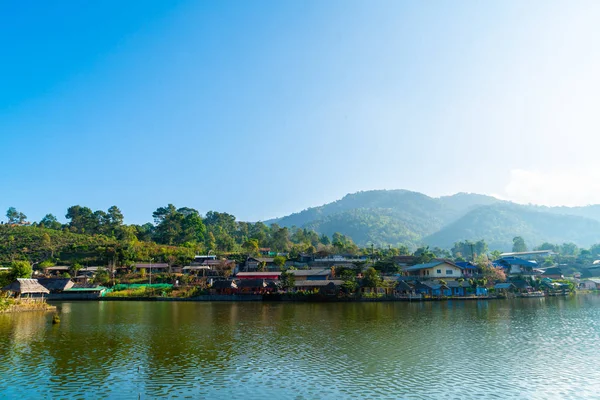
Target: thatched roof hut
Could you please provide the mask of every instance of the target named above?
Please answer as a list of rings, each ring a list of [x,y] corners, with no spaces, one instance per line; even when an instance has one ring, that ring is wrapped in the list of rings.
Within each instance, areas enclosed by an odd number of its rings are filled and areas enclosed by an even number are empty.
[[[48,294],[49,290],[40,284],[37,279],[30,279],[18,278],[17,280],[6,286],[1,289],[4,291],[10,291],[15,293],[24,294]]]

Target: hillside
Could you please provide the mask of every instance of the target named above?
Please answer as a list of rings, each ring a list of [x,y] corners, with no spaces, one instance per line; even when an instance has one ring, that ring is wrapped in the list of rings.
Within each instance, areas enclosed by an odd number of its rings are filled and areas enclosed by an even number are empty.
[[[479,207],[469,212],[464,216],[433,234],[424,238],[423,241],[431,246],[438,246],[444,248],[450,248],[458,239],[476,240],[485,239],[491,248],[506,251],[511,250],[512,238],[516,236],[523,236],[530,246],[545,242],[556,243],[573,242],[581,246],[587,247],[600,241],[600,222],[592,219],[569,215],[565,215],[534,210],[529,207],[510,204],[500,204],[496,205]]]
[[[448,248],[452,246],[454,242],[467,239],[485,239],[491,247],[506,250],[511,248],[513,236],[522,235],[531,246],[547,241],[556,243],[573,242],[581,246],[587,246],[600,241],[600,206],[574,207],[547,207],[528,205],[519,205],[484,195],[465,193],[433,198],[420,193],[403,190],[377,190],[350,194],[337,201],[267,222],[289,227],[304,227],[328,235],[339,232],[349,236],[359,245],[370,243],[383,245],[403,243],[413,248],[423,244]]]

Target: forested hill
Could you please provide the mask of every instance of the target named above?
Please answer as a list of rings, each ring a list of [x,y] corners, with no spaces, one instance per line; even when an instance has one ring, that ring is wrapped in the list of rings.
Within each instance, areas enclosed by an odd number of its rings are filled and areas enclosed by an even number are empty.
[[[573,242],[581,246],[587,246],[600,241],[600,206],[574,207],[547,207],[519,205],[484,195],[463,193],[435,198],[416,192],[404,190],[378,190],[350,194],[337,201],[267,222],[289,227],[305,227],[327,235],[339,232],[349,236],[360,246],[370,242],[380,245],[390,245],[405,244],[414,247],[423,244],[448,248],[455,242],[467,239],[472,240],[485,239],[494,249],[509,250],[512,246],[512,238],[519,235],[525,237],[530,244],[535,245],[548,241],[556,243]]]

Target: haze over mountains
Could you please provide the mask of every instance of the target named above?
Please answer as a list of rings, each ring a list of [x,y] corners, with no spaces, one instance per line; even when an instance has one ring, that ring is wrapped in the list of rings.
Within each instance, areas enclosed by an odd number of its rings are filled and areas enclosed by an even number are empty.
[[[266,222],[289,227],[296,226],[315,230],[319,233],[330,235],[337,231],[349,236],[359,245],[373,244],[382,246],[404,244],[413,248],[425,244],[449,249],[456,241],[485,239],[491,249],[511,250],[513,236],[523,236],[530,248],[545,242],[557,243],[572,242],[578,245],[587,247],[600,241],[600,204],[581,207],[550,207],[518,204],[485,195],[465,193],[433,198],[421,193],[404,190],[375,190],[349,194],[337,201]]]

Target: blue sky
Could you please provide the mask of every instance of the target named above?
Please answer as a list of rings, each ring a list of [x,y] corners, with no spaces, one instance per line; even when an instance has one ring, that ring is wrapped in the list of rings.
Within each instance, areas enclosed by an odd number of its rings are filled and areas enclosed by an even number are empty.
[[[3,2],[0,6],[0,148],[0,210],[15,206],[33,221],[51,212],[63,220],[67,207],[77,204],[105,210],[112,205],[120,206],[128,222],[150,222],[152,211],[169,203],[197,208],[202,214],[210,210],[227,211],[244,220],[262,220],[332,201],[358,190],[407,188],[436,196],[463,191],[491,194],[519,202],[574,205],[600,202],[600,167],[596,153],[600,145],[598,104],[600,59],[599,36],[600,2],[504,1],[492,2],[312,1],[145,1],[119,2]]]

